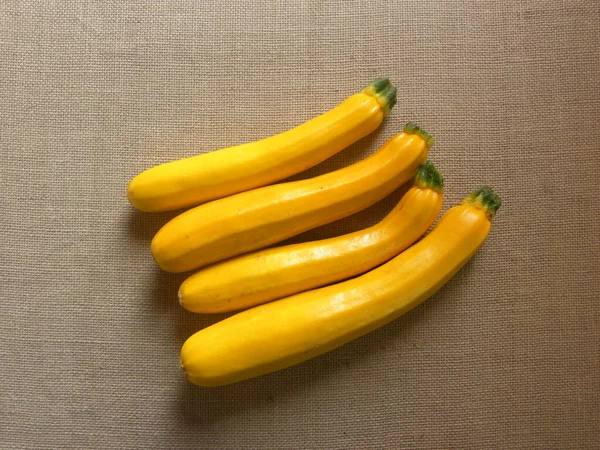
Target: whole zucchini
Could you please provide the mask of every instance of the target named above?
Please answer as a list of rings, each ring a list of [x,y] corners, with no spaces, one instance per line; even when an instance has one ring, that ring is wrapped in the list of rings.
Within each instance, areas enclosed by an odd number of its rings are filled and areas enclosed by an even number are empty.
[[[131,204],[142,211],[151,212],[173,210],[192,206],[276,182],[307,169],[321,162],[375,130],[396,103],[396,88],[392,86],[387,78],[381,78],[374,81],[361,92],[353,95],[331,110],[288,131],[258,141],[235,146],[155,166],[137,175],[129,184],[127,194]]]
[[[403,197],[397,206],[380,222],[366,229],[324,240],[300,243],[258,251],[213,265],[199,271],[184,281],[179,290],[180,303],[188,310],[201,313],[215,313],[246,308],[345,279],[363,273],[388,260],[415,242],[432,224],[442,208],[443,184],[442,177],[429,161],[419,167],[415,179],[415,185]]]

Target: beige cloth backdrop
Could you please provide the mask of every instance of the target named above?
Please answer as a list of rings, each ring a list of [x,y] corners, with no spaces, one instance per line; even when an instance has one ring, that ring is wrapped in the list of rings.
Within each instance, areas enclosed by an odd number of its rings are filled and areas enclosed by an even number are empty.
[[[600,409],[599,193],[597,175],[600,165],[600,4],[597,0],[387,1],[39,1],[3,0],[0,4],[0,448],[329,449],[599,449]],[[175,298],[182,277],[160,272],[148,252],[151,235],[174,214],[139,214],[126,202],[126,184],[135,174],[155,164],[279,133],[332,107],[379,76],[388,76],[399,88],[398,104],[378,132],[296,178],[328,172],[365,157],[410,120],[418,123],[437,138],[429,156],[447,178],[445,210],[481,184],[493,185],[504,201],[487,242],[473,260],[428,302],[390,325],[326,355],[281,372],[223,388],[201,389],[186,383],[179,367],[179,348],[189,334],[219,319],[184,312]],[[295,239],[312,239],[360,229],[379,220],[400,198],[401,190],[365,211]]]

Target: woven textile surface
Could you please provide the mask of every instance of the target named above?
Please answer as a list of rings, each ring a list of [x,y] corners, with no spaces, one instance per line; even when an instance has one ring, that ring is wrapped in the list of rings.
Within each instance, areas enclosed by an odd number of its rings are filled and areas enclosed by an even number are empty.
[[[136,448],[201,449],[600,449],[600,200],[597,176],[600,166],[600,2],[594,0],[348,1],[28,1],[0,1],[0,449]],[[177,302],[177,288],[185,276],[163,273],[153,261],[148,247],[153,234],[176,213],[143,214],[131,207],[126,198],[126,184],[137,173],[156,164],[272,135],[290,128],[329,109],[379,76],[387,76],[399,88],[398,103],[378,131],[293,179],[300,179],[338,169],[365,157],[412,120],[436,137],[429,156],[446,178],[445,211],[483,183],[492,186],[504,200],[487,241],[471,262],[427,302],[390,324],[332,352],[286,370],[225,387],[205,389],[188,384],[179,367],[179,349],[188,336],[225,316],[203,316],[185,312]],[[395,206],[406,187],[364,211],[294,238],[293,242],[334,236],[373,225]]]

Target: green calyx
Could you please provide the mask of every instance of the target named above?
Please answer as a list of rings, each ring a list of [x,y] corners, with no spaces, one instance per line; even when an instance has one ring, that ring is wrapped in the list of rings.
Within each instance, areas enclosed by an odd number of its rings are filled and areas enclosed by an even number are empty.
[[[442,176],[433,164],[429,161],[427,161],[418,168],[415,177],[415,185],[420,188],[425,188],[434,190],[439,192],[443,192],[443,188],[444,184]]]
[[[501,205],[501,200],[499,196],[495,194],[491,187],[485,186],[475,191],[463,200],[462,204],[469,205],[473,205],[483,210],[487,215],[490,220],[493,219],[497,211]]]
[[[434,143],[434,138],[427,132],[413,123],[407,123],[403,129],[404,133],[410,134],[414,134],[420,136],[426,143],[428,150]]]
[[[366,87],[363,92],[375,98],[384,110],[385,115],[388,115],[396,103],[397,99],[397,88],[391,84],[388,78],[377,78]]]

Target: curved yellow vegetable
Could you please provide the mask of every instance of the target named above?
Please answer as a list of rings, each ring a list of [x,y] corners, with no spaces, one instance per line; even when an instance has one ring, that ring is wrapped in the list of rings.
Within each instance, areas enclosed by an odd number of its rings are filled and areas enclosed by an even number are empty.
[[[442,178],[430,161],[420,166],[415,177],[415,185],[403,197],[399,204],[379,223],[369,228],[345,235],[319,241],[301,243],[259,251],[213,265],[199,271],[184,281],[179,290],[180,303],[188,310],[201,313],[215,313],[246,308],[345,279],[365,272],[390,259],[415,242],[433,223],[442,208],[443,184]]]
[[[450,209],[426,237],[387,263],[361,276],[345,282],[306,292],[244,311],[197,332],[184,343],[181,352],[181,362],[190,382],[203,386],[223,385],[275,371],[301,362],[336,348],[393,320],[419,304],[433,294],[469,260],[483,243],[490,230],[491,220],[501,202],[490,188],[482,188],[467,198],[462,205]]]
[[[151,212],[173,210],[196,205],[269,184],[305,170],[321,162],[375,130],[396,103],[396,90],[386,77],[374,81],[361,92],[353,95],[331,110],[288,131],[254,142],[235,146],[159,165],[149,169],[136,176],[129,184],[127,195],[131,204],[142,211]]]
[[[196,207],[177,216],[161,228],[152,240],[151,247],[153,257],[164,270],[171,272],[184,272],[270,245],[318,226],[331,222],[359,211],[381,199],[411,178],[421,164],[425,162],[428,149],[432,142],[431,137],[414,125],[408,125],[403,132],[390,139],[376,152],[364,160],[339,170],[305,180],[278,184],[241,193]]]

